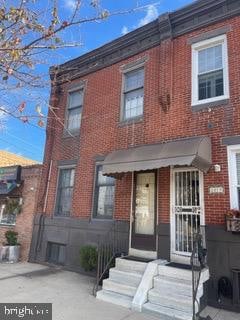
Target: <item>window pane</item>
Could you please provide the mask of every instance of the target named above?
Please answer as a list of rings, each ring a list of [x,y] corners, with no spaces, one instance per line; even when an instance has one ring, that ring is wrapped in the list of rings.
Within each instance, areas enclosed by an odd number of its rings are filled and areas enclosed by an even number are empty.
[[[102,175],[102,166],[98,166],[97,169],[96,183],[95,194],[95,209],[94,213],[96,217],[112,217],[113,215],[114,205],[115,183],[115,179],[110,177],[106,177]]]
[[[113,186],[100,186],[98,189],[98,196],[97,211],[97,215],[100,216],[111,216],[113,215],[114,201],[114,193],[115,187]]]
[[[144,94],[143,89],[139,89],[129,93],[125,94],[125,119],[131,118],[142,115],[143,113],[143,96]]]
[[[220,71],[212,72],[207,74],[201,75],[199,75],[199,100],[201,100],[210,98],[224,95],[224,89],[223,76],[223,72],[222,70]]]
[[[137,70],[136,70],[126,73],[125,78],[125,91],[127,91],[134,90],[134,89],[143,87],[144,83],[144,69],[139,69]]]
[[[222,55],[222,46],[221,44],[214,47],[209,48],[205,49],[199,51],[198,56],[198,60],[199,74],[208,72],[223,68]]]
[[[102,171],[102,167],[99,167],[98,172],[98,185],[115,185],[115,179],[111,177],[105,176],[103,176]]]
[[[59,181],[57,199],[56,214],[66,216],[70,214],[72,201],[73,189],[74,183],[75,169],[70,168],[72,169],[62,169],[60,170]]]
[[[73,187],[74,183],[74,179],[75,169],[61,169],[60,174],[60,179],[61,187]]]
[[[71,130],[78,130],[80,128],[81,118],[81,107],[79,108],[70,109],[68,112],[68,129]]]
[[[0,223],[3,224],[9,224],[14,225],[16,222],[16,214],[12,212],[7,212],[6,207],[7,206],[4,205],[0,206]]]
[[[83,91],[81,90],[79,91],[77,91],[69,93],[69,105],[68,107],[69,109],[77,107],[82,106],[83,102]]]
[[[237,174],[237,183],[240,187],[240,153],[237,153],[236,156],[236,160]]]

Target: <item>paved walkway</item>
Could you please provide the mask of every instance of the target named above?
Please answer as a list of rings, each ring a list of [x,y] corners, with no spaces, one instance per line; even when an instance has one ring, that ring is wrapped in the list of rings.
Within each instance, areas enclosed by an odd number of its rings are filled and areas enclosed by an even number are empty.
[[[94,298],[91,293],[93,285],[93,279],[76,273],[65,271],[60,268],[51,268],[37,264],[25,263],[19,263],[17,264],[0,264],[0,302],[20,302],[25,303],[29,302],[36,303],[40,302],[53,303],[53,320],[145,320],[161,320],[161,317],[156,318],[152,316],[141,313],[134,312],[125,308],[102,302]],[[207,310],[214,320],[240,320],[240,314],[228,313],[210,308]]]

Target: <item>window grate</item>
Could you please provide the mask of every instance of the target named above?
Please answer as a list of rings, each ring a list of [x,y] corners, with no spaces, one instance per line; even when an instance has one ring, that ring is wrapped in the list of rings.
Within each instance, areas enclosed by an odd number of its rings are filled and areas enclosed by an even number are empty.
[[[55,264],[63,265],[65,264],[66,246],[62,244],[50,242],[48,242],[47,247],[47,262]]]

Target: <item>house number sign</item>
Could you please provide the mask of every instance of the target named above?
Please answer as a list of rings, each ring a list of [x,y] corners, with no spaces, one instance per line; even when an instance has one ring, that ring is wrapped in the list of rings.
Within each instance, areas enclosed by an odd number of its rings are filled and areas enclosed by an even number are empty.
[[[209,194],[224,194],[224,187],[221,185],[211,185],[213,186],[209,186]]]

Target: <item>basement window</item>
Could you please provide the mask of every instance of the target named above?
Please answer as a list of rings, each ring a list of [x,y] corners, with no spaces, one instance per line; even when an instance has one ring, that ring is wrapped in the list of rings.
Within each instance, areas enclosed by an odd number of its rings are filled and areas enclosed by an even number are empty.
[[[47,249],[47,262],[51,263],[56,264],[64,265],[65,264],[66,246],[62,244],[50,242],[48,242]]]

